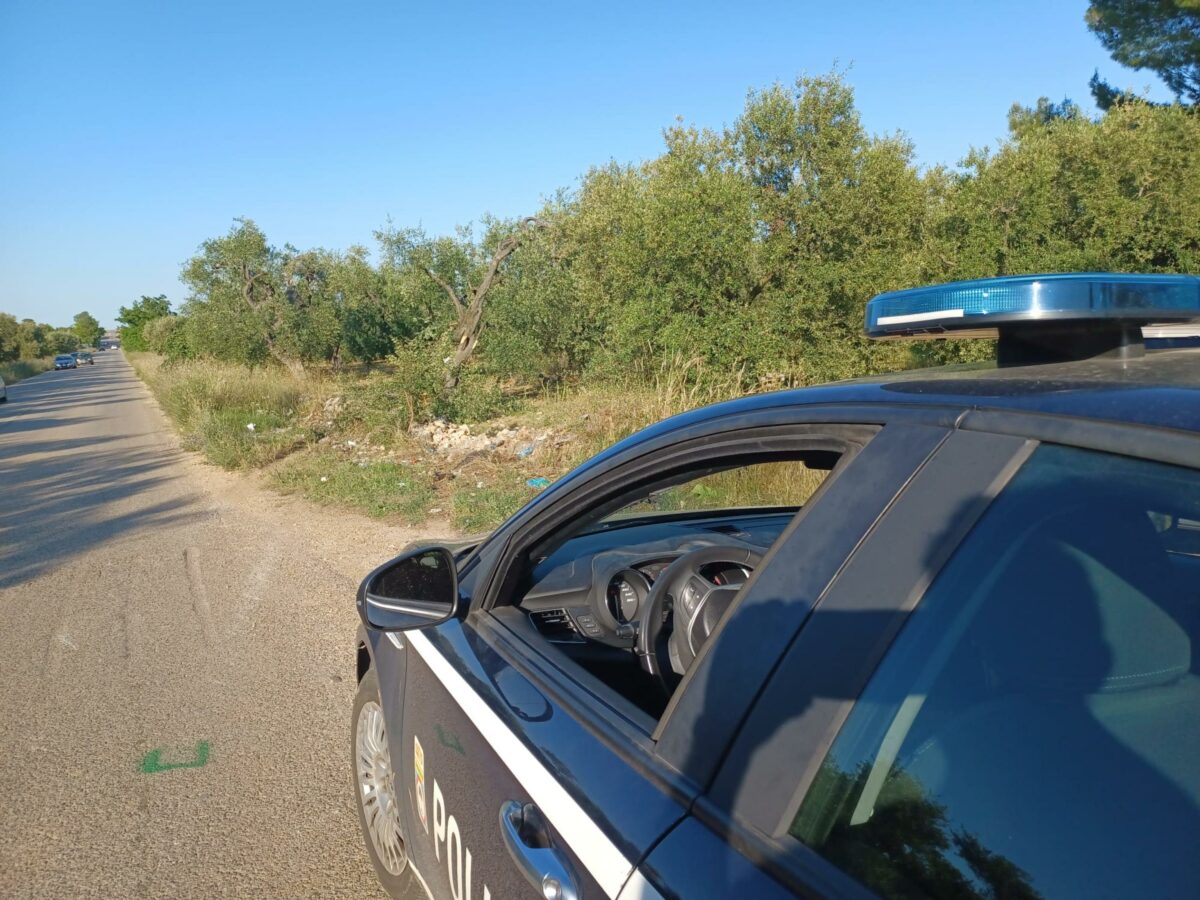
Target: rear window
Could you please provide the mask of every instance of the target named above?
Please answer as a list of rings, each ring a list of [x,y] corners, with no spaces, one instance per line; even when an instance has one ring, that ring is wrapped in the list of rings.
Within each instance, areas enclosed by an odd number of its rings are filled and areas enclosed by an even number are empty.
[[[1200,689],[1195,650],[1200,640],[1200,558],[1196,556],[1200,503],[1200,472],[1062,447],[1044,446],[1033,455],[938,575],[849,716],[791,826],[791,834],[884,896],[911,897],[1200,897],[1200,752]]]

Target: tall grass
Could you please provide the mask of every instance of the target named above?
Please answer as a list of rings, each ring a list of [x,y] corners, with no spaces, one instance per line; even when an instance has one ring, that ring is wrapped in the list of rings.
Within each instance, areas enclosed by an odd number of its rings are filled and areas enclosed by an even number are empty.
[[[17,360],[10,362],[0,363],[0,376],[6,384],[12,384],[33,376],[40,374],[53,368],[53,357],[46,358]]]
[[[228,469],[242,469],[262,466],[307,443],[311,436],[302,421],[306,394],[299,380],[281,369],[247,367],[211,361],[199,361],[178,365],[164,365],[160,356],[150,353],[127,353],[130,362],[179,429],[184,446],[203,453],[211,462]]]
[[[455,528],[477,533],[494,527],[539,492],[538,478],[553,481],[598,452],[638,430],[677,413],[746,393],[742,372],[715,373],[694,360],[674,359],[649,372],[632,373],[627,379],[556,388],[523,401],[505,415],[470,426],[477,432],[519,427],[547,435],[529,455],[517,457],[511,447],[491,454],[446,455],[422,444],[408,432],[408,425],[439,412],[414,400],[411,379],[398,372],[335,377],[319,373],[302,380],[279,368],[256,368],[206,361],[165,364],[156,353],[127,353],[129,360],[180,430],[184,445],[229,470],[255,468],[289,457],[270,471],[271,483],[282,492],[299,493],[315,501],[415,523],[448,515]],[[682,509],[803,502],[824,476],[794,464],[764,467],[753,476],[743,471],[723,473],[660,494],[652,500],[653,508]],[[505,406],[469,387],[455,398],[469,421],[480,411]]]

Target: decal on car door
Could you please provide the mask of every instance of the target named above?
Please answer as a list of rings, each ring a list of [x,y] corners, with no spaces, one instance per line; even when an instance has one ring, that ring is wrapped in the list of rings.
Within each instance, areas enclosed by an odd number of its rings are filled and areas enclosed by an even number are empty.
[[[429,830],[426,808],[425,773],[424,753],[418,738],[414,734],[414,767],[415,789],[415,801],[420,821],[427,835]]]

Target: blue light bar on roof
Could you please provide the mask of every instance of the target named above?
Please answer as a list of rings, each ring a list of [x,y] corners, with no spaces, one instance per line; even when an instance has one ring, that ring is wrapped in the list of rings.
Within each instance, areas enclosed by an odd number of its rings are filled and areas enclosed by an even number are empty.
[[[867,303],[865,331],[870,338],[888,338],[972,331],[992,337],[1001,326],[1072,322],[1082,325],[1088,320],[1142,324],[1200,320],[1200,277],[1189,275],[1151,275],[1099,273],[1069,273],[1002,277],[957,282],[879,294]]]

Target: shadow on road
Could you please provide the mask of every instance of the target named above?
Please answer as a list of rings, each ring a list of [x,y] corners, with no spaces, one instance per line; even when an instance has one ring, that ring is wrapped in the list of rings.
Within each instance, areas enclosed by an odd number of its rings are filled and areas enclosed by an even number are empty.
[[[147,530],[164,527],[197,516],[196,497],[187,490],[174,467],[181,454],[164,446],[146,420],[144,393],[125,361],[114,359],[83,370],[53,373],[12,386],[9,403],[0,406],[0,590],[20,585],[105,542],[126,538]]]

